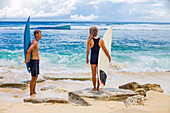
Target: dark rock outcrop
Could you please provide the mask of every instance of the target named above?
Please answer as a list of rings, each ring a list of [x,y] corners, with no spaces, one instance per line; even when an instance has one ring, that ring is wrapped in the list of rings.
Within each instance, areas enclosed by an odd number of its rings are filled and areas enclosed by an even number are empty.
[[[45,86],[47,87],[43,87],[42,86],[41,91],[45,91],[50,89],[54,89],[56,87],[52,86]]]
[[[121,89],[126,89],[133,90],[133,91],[137,89],[138,88],[142,88],[139,86],[141,85],[136,82],[130,82],[132,83],[128,83],[124,85],[118,87]]]
[[[69,92],[69,101],[75,104],[83,106],[91,106],[91,104],[86,101],[81,97],[80,96],[75,94],[71,92]]]
[[[89,88],[87,88],[87,89],[75,91],[73,92],[69,92],[69,96],[71,95],[78,96],[80,96],[76,98],[82,97],[81,98],[85,97],[86,98],[92,98],[96,100],[100,100],[111,101],[121,101],[126,99],[130,96],[132,96],[137,95],[137,94],[130,90],[117,89],[113,88],[101,88],[100,91],[93,91]]]
[[[51,77],[43,76],[44,79],[49,80],[70,80],[83,81],[87,81],[92,79],[90,78],[69,78],[55,77]]]
[[[159,84],[145,84],[140,86],[142,87],[141,88],[145,89],[147,91],[151,90],[161,92],[163,92],[163,90]]]
[[[69,102],[67,100],[58,98],[27,98],[23,100],[25,101],[24,102],[38,103],[61,103],[66,104]]]
[[[28,85],[24,83],[2,83],[1,85],[0,83],[0,88],[18,88],[24,90],[28,88]]]
[[[142,88],[139,88],[134,91],[134,92],[138,94],[139,95],[147,96],[146,95],[146,90]]]
[[[130,82],[132,83],[128,83],[124,85],[118,87],[121,89],[127,89],[135,91],[136,93],[142,95],[146,96],[146,92],[150,90],[161,92],[163,92],[163,90],[159,84],[147,84],[141,85],[135,82]]]
[[[37,79],[37,83],[40,83],[46,81],[43,79]],[[32,80],[27,80],[22,82],[29,84],[30,84],[30,81]]]

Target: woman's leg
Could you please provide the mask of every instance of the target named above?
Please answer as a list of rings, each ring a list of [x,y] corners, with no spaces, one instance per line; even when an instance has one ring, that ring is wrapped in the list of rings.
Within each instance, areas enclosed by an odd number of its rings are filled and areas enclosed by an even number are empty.
[[[97,77],[97,83],[98,81],[97,87],[97,91],[99,91],[100,84],[99,81],[99,77]]]
[[[96,91],[96,69],[97,65],[95,64],[91,64],[92,76],[93,87],[94,87],[92,90]]]
[[[99,91],[100,84],[99,81],[98,73],[97,69],[98,71],[98,66],[96,67],[97,75],[97,91]]]

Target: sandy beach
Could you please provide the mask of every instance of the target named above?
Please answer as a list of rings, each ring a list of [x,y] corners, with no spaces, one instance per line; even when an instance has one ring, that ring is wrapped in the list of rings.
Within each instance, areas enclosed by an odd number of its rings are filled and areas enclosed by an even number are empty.
[[[152,91],[148,91],[146,96],[147,100],[144,101],[144,105],[138,105],[126,107],[125,106],[123,102],[111,101],[99,101],[92,99],[87,99],[90,104],[91,102],[92,106],[79,106],[71,104],[54,104],[48,103],[40,104],[24,103],[22,98],[29,97],[29,89],[25,90],[6,88],[0,88],[0,112],[3,113],[12,113],[16,112],[20,113],[21,112],[28,113],[32,112],[33,113],[41,113],[52,112],[69,113],[67,112],[76,113],[92,113],[96,112],[103,113],[153,113],[170,113],[170,85],[169,72],[151,72],[135,73],[119,72],[115,72],[114,75],[110,76],[108,79],[107,83],[106,88],[118,88],[119,85],[122,85],[134,81],[140,83],[138,84],[153,83],[160,84],[162,88],[164,91],[163,93]],[[92,84],[91,81],[86,82],[76,81],[72,81],[72,82],[65,80],[66,81],[61,80],[63,81],[46,81],[42,83],[38,83],[37,86],[37,93],[39,93],[32,98],[39,97],[52,97],[58,95],[60,95],[60,93],[53,91],[50,90],[42,92],[40,89],[42,86],[51,85],[55,85],[59,88],[63,88],[68,90],[69,91],[80,90],[86,88],[90,88]],[[61,95],[61,97],[63,97],[67,98],[67,94],[65,95]],[[91,73],[83,75],[84,76],[89,76],[90,74]]]
[[[0,0],[0,113],[170,113],[170,0]],[[99,77],[103,79],[107,76],[105,87],[95,88],[95,70],[96,70],[96,80],[99,75],[104,75]],[[105,84],[104,79],[101,84]],[[30,66],[31,73],[28,71]],[[106,55],[107,57],[101,57]],[[29,61],[29,55],[31,60]]]

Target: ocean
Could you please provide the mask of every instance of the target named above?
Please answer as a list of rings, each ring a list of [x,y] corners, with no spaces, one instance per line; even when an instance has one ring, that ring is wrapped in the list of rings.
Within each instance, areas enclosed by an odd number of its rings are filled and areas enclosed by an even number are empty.
[[[31,39],[34,39],[33,33],[35,29],[40,29],[42,32],[42,38],[39,42],[40,51],[40,74],[61,74],[65,74],[67,77],[71,74],[82,74],[91,72],[90,66],[86,62],[86,41],[89,34],[89,28],[93,26],[97,27],[99,31],[98,35],[101,39],[105,32],[109,27],[113,25],[113,29],[111,51],[111,62],[109,72],[163,72],[170,71],[170,23],[163,23],[141,22],[48,22],[42,21],[44,22],[31,22],[30,26],[31,28]],[[0,25],[0,72],[5,72],[11,70],[15,72],[20,74],[21,77],[23,72],[24,73],[28,74],[25,67],[24,58],[23,36],[26,22],[7,22],[9,21],[3,22],[1,20]]]

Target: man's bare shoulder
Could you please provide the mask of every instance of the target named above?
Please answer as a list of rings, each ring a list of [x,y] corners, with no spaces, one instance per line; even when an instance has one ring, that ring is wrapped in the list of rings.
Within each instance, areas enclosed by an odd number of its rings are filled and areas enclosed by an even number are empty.
[[[38,42],[35,40],[33,40],[31,44],[36,45],[38,45]]]

